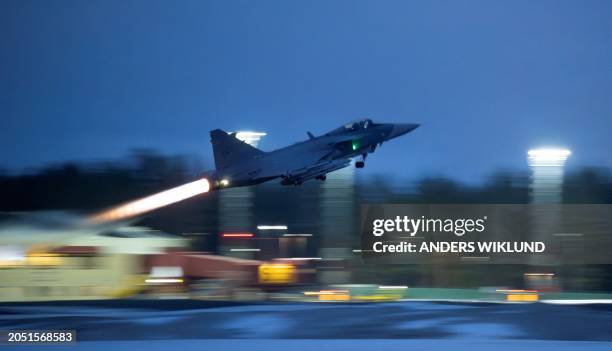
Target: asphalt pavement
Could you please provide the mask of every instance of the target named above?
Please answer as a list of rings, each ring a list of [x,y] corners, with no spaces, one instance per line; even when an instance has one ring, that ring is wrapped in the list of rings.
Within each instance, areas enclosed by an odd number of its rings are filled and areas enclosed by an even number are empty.
[[[489,346],[528,349],[530,344],[537,349],[612,349],[612,304],[562,304],[525,303],[513,304],[504,303],[401,302],[377,303],[270,303],[248,304],[156,300],[152,301],[115,301],[0,304],[0,330],[28,330],[57,329],[77,331],[77,346],[123,348],[153,350],[157,347],[182,344],[186,348],[196,345],[223,347],[223,339],[234,349],[251,349],[258,344],[265,350],[303,348],[309,345],[318,350],[324,350],[335,345],[342,349],[346,346],[375,347],[379,343],[387,344],[386,349],[407,345],[431,349],[435,344],[443,349],[445,344],[464,345],[472,351]]]

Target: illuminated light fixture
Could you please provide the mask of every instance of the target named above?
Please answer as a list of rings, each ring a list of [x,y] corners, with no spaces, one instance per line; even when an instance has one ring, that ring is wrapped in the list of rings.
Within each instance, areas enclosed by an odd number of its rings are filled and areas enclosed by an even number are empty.
[[[260,225],[256,227],[259,230],[287,230],[288,227],[284,225]]]
[[[317,296],[320,301],[350,301],[350,292],[347,290],[322,290],[320,291],[308,291],[304,292],[304,296]]]
[[[201,179],[174,188],[127,203],[89,217],[87,221],[91,223],[101,223],[120,220],[132,217],[149,212],[162,207],[175,203],[200,194],[210,191],[210,185],[207,179]]]
[[[311,237],[314,235],[310,234],[283,234],[283,237]]]
[[[268,134],[264,132],[244,131],[239,131],[234,133],[235,137],[240,140],[252,146],[257,147],[257,146],[259,142],[262,137],[267,135]]]
[[[350,292],[347,290],[322,290],[318,291],[305,291],[303,294],[307,296],[313,296],[326,295],[343,294],[347,294]]]
[[[352,150],[354,151],[358,149],[359,147],[359,142],[357,141],[353,141],[352,144]]]
[[[23,250],[17,247],[9,246],[0,246],[0,267],[5,266],[9,266],[20,265],[26,262],[26,255]]]
[[[259,252],[260,250],[261,249],[251,248],[233,248],[229,250],[232,252]]]
[[[539,291],[535,290],[531,290],[515,289],[497,289],[496,292],[505,293],[511,293],[509,294],[518,293],[536,293]]]
[[[524,273],[524,276],[553,276],[556,274],[552,273]]]
[[[532,166],[562,166],[570,155],[571,155],[571,151],[567,149],[545,148],[541,149],[532,149],[527,152],[529,164]]]
[[[224,187],[228,186],[229,184],[229,180],[227,179],[223,179],[220,181],[220,185]]]
[[[183,283],[183,279],[179,278],[149,278],[145,280],[146,283],[153,284],[175,283]]]
[[[377,288],[382,289],[408,289],[408,286],[380,286]]]
[[[222,237],[227,238],[252,238],[254,234],[250,233],[224,233],[223,232]]]

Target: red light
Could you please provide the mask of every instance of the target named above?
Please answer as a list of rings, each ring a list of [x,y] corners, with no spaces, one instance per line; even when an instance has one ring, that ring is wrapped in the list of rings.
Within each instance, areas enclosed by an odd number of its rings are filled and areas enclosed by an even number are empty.
[[[250,233],[224,233],[223,232],[222,237],[227,238],[252,238],[254,234]]]

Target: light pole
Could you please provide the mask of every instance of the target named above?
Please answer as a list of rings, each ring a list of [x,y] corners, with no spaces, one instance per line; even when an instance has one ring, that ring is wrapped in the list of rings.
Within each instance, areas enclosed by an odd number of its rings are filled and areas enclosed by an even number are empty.
[[[532,235],[531,240],[551,243],[553,236],[558,230],[560,224],[564,169],[565,164],[568,158],[571,154],[571,150],[560,148],[540,148],[538,149],[532,149],[527,152],[528,163],[531,169],[530,190],[531,216],[532,228],[531,233]],[[553,264],[549,255],[530,255],[529,264],[534,268]]]
[[[233,188],[225,189],[219,193],[219,230],[223,233],[237,233],[248,232],[252,230],[254,193],[252,187],[239,187]],[[253,240],[243,240],[239,241],[232,241],[232,247],[221,247],[222,253],[245,258],[252,258],[257,252],[252,250]],[[262,137],[268,134],[264,132],[250,131],[239,131],[231,133],[237,138],[254,147],[257,147]]]
[[[528,151],[528,162],[532,171],[530,184],[531,198],[531,203],[537,204],[546,203],[560,203],[562,199],[562,187],[564,171],[564,166],[567,159],[571,154],[571,150],[554,148],[542,148],[540,149],[533,149]]]

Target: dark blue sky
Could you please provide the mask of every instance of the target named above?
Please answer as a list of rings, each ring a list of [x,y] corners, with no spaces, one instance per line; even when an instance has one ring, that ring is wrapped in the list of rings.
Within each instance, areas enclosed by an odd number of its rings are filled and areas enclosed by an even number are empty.
[[[365,173],[394,173],[401,177],[427,174],[452,176],[472,182],[497,169],[526,169],[525,153],[528,148],[545,145],[567,146],[574,151],[569,166],[596,165],[611,167],[612,90],[612,1],[260,1],[4,1],[0,2],[0,167],[17,170],[65,160],[109,159],[124,156],[131,147],[150,147],[169,153],[199,154],[211,161],[208,131],[215,128],[264,130],[269,133],[260,146],[267,151],[306,138],[307,129],[318,135],[350,120],[368,116],[378,121],[424,123],[415,133],[389,143],[370,158]]]

